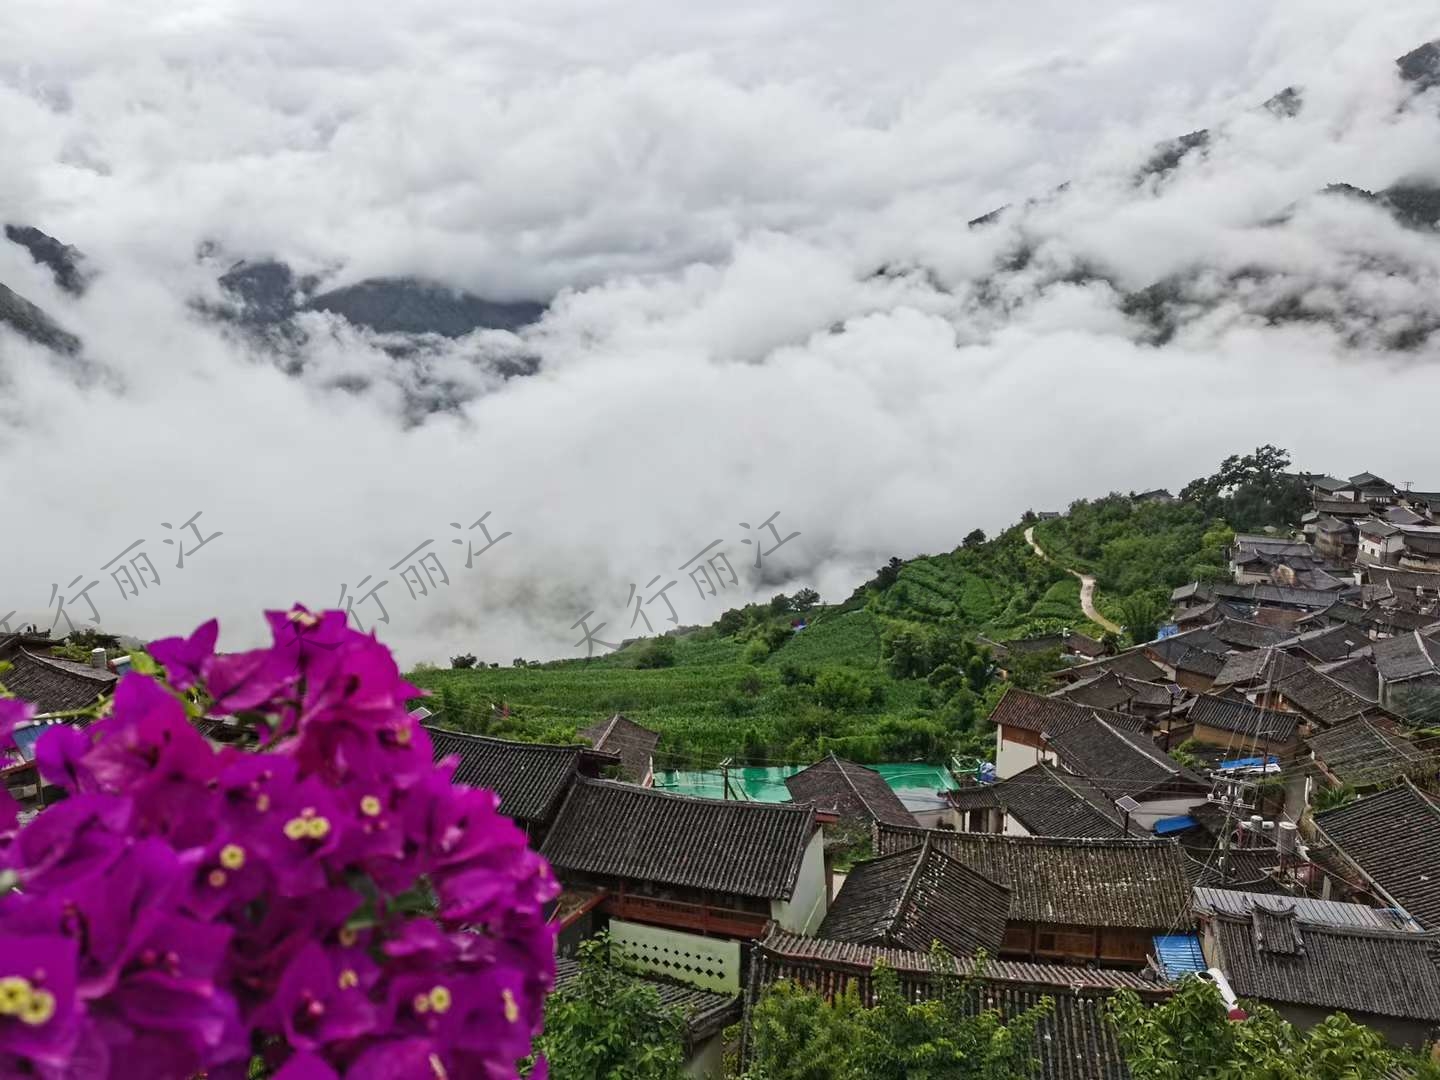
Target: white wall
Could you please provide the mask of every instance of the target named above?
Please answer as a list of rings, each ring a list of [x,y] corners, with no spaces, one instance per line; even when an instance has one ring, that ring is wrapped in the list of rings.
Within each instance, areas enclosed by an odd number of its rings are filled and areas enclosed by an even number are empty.
[[[1028,829],[1014,817],[1007,813],[1005,816],[1003,826],[1003,834],[1014,836],[1027,836],[1031,835]]]
[[[1141,807],[1130,815],[1131,832],[1148,832],[1152,830],[1155,822],[1163,818],[1185,815],[1208,800],[1204,795],[1182,797],[1141,802]]]
[[[996,775],[998,779],[1005,779],[1017,774],[1033,766],[1043,760],[1054,765],[1056,758],[1053,752],[1043,751],[1039,748],[1003,739],[1004,727],[997,728]]]
[[[812,934],[823,919],[827,910],[823,844],[823,830],[816,828],[806,847],[793,895],[789,901],[772,900],[772,917],[784,930],[801,934]]]
[[[740,991],[740,942],[720,938],[708,938],[680,931],[612,919],[609,928],[613,945],[628,962],[641,969],[705,989],[725,993]]]

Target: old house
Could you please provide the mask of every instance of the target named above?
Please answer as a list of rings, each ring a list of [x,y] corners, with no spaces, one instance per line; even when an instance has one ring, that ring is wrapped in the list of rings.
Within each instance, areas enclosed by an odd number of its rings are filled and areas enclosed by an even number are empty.
[[[1008,689],[991,714],[990,720],[996,729],[996,775],[1000,780],[1012,776],[1042,761],[1054,763],[1056,757],[1047,740],[1078,726],[1095,724],[1100,711],[1057,699],[1013,688]],[[1123,730],[1139,730],[1144,722],[1141,717],[1110,713],[1104,715],[1109,723]]]
[[[1174,760],[1156,746],[1150,734],[1119,729],[1098,715],[1093,724],[1076,726],[1049,741],[1059,764],[1069,773],[1086,779],[1103,794],[1111,806],[1124,806],[1121,815],[1128,831],[1149,832],[1162,820],[1182,816],[1205,801],[1211,789],[1209,782]]]
[[[1378,715],[1374,717],[1356,717],[1308,736],[1304,742],[1316,769],[1306,776],[1305,802],[1309,803],[1315,790],[1322,786],[1337,787],[1348,786],[1362,791],[1391,784],[1400,777],[1408,775],[1417,776],[1427,769],[1431,772],[1430,757],[1400,731],[1388,718]]]
[[[1264,1003],[1301,1029],[1308,1029],[1338,1010],[1384,1035],[1391,1044],[1419,1049],[1434,1036],[1440,1017],[1440,934],[1316,920],[1297,905],[1256,901],[1245,914],[1210,909],[1200,914],[1203,948],[1209,965],[1220,970],[1236,995]]]
[[[1125,824],[1113,801],[1092,782],[1043,762],[997,783],[964,788],[949,793],[953,826],[959,831],[1066,837],[1118,837],[1125,834]]]
[[[32,703],[40,716],[86,708],[113,694],[118,677],[110,668],[103,649],[95,649],[88,664],[52,656],[42,650],[53,644],[48,638],[33,638],[15,635],[0,635],[0,661],[10,664],[3,677],[4,684],[12,695]]]
[[[879,857],[919,848],[926,842],[1011,892],[1010,909],[1000,957],[1137,968],[1144,967],[1155,937],[1189,923],[1189,883],[1184,852],[1175,841],[1163,839],[1072,839],[1010,836],[876,826],[875,849]]]
[[[858,863],[852,868],[818,930],[819,938],[926,951],[937,941],[955,955],[972,955],[981,950],[995,956],[1001,948],[1010,908],[1010,890],[938,849],[927,837],[919,846]]]
[[[1262,708],[1247,701],[1211,695],[1199,695],[1186,707],[1182,728],[1177,725],[1176,738],[1192,739],[1206,746],[1223,748],[1237,758],[1253,754],[1272,755],[1284,759],[1294,757],[1299,747],[1299,726],[1303,719],[1298,713]]]
[[[1173,987],[1149,971],[1126,971],[987,959],[980,984],[974,987],[974,1009],[994,1008],[1008,1019],[1047,999],[1052,1006],[1035,1027],[1031,1049],[1037,1064],[1033,1080],[1128,1080],[1130,1074],[1113,1028],[1105,1017],[1105,1000],[1119,989],[1131,989],[1148,1002],[1161,1002],[1173,993]],[[776,929],[754,947],[753,976],[747,995],[747,1012],[759,990],[777,981],[791,980],[833,999],[853,989],[863,1004],[874,1004],[873,975],[879,962],[895,972],[905,1000],[921,1000],[939,991],[938,973],[964,977],[976,974],[976,961],[968,956],[951,958],[952,973],[939,973],[929,952],[797,936]]]
[[[1349,478],[1345,485],[1334,492],[1334,498],[1379,507],[1391,505],[1398,501],[1400,495],[1392,484],[1371,472],[1362,472]]]
[[[825,915],[827,894],[821,829],[813,806],[704,799],[672,794],[611,781],[579,779],[572,786],[541,849],[567,888],[605,893],[598,910],[610,918],[611,934],[649,941],[657,950],[688,942],[675,934],[741,941],[760,937],[771,920],[798,932],[813,932]],[[724,951],[739,965],[739,948]]]
[[[1108,671],[1074,683],[1050,695],[1076,704],[1096,709],[1136,715],[1152,719],[1165,716],[1173,711],[1183,696],[1172,684],[1141,681],[1112,671]]]
[[[784,781],[793,802],[813,804],[817,810],[833,813],[842,827],[868,831],[871,822],[879,820],[898,825],[916,825],[916,821],[899,797],[878,772],[831,754]]]
[[[1399,567],[1413,571],[1433,573],[1440,572],[1440,526],[1417,527],[1403,529],[1403,550],[1400,557]]]
[[[1318,556],[1332,563],[1348,564],[1354,561],[1359,549],[1359,538],[1355,521],[1343,519],[1332,514],[1317,514],[1313,522],[1313,545]]]
[[[1379,680],[1380,700],[1383,705],[1403,713],[1411,700],[1420,695],[1440,695],[1440,627],[1430,630],[1416,630],[1374,643],[1373,654]]]
[[[581,777],[599,777],[605,769],[619,768],[621,758],[586,747],[516,742],[427,726],[436,761],[452,756],[459,758],[453,781],[495,791],[500,800],[499,811],[524,829],[533,846],[542,842],[571,786]]]
[[[1344,623],[1304,631],[1279,643],[1278,647],[1293,655],[1316,664],[1329,663],[1367,654],[1371,641],[1364,627]]]
[[[1428,929],[1440,929],[1440,805],[1406,779],[1399,785],[1314,816],[1315,840],[1309,855],[1326,873],[1328,898],[1355,898],[1379,907],[1400,909]]]
[[[642,786],[652,786],[654,779],[653,755],[661,734],[633,722],[617,712],[606,721],[581,730],[577,734],[588,741],[595,750],[618,755],[620,759],[620,776],[629,782]]]
[[[1398,526],[1378,518],[1367,518],[1357,524],[1358,539],[1356,561],[1361,564],[1381,566],[1397,566],[1405,549],[1404,534]]]

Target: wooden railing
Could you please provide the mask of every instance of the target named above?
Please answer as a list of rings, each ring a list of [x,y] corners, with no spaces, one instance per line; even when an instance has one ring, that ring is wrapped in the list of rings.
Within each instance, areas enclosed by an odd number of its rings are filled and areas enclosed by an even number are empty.
[[[727,937],[757,939],[763,937],[770,916],[705,904],[661,899],[626,894],[623,890],[606,898],[601,908],[612,917]]]

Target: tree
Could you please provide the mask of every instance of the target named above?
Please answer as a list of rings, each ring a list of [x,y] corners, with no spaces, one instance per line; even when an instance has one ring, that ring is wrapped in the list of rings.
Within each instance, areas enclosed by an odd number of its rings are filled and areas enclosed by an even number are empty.
[[[898,580],[900,572],[903,567],[903,561],[896,556],[892,556],[886,565],[878,569],[872,582],[878,589],[887,589]]]
[[[1232,1021],[1217,986],[1205,980],[1189,977],[1164,1005],[1148,1006],[1129,990],[1118,992],[1107,1004],[1107,1010],[1125,1052],[1132,1080],[1379,1080],[1400,1063],[1414,1060],[1413,1056],[1390,1051],[1381,1035],[1337,1012],[1303,1034],[1267,1006],[1245,1002],[1246,1019]]]
[[[807,587],[799,590],[793,597],[793,604],[795,612],[804,613],[809,611],[820,602],[820,594],[815,590]]]
[[[612,958],[608,935],[600,935],[579,945],[579,974],[551,994],[545,1006],[545,1032],[536,1041],[536,1048],[547,1057],[551,1076],[559,1080],[679,1080],[684,1076],[683,1021],[676,1011],[664,1008],[655,988],[625,972]]]
[[[746,626],[746,618],[742,609],[729,609],[722,614],[716,624],[716,630],[722,636],[732,636],[740,632]]]
[[[476,667],[478,662],[477,657],[473,654],[463,654],[451,657],[451,664],[453,669],[472,669]]]
[[[643,646],[634,666],[640,669],[655,669],[673,667],[676,661],[676,647],[674,638],[667,636],[662,636],[652,639]]]
[[[792,609],[792,603],[791,599],[783,594],[778,594],[771,598],[768,607],[770,615],[775,616],[789,614]]]
[[[977,547],[985,543],[987,538],[983,529],[977,528],[966,535],[962,541],[962,548],[969,549]]]
[[[1137,644],[1152,641],[1158,633],[1160,624],[1170,615],[1168,604],[1151,592],[1137,592],[1119,601],[1118,610],[1132,641]]]
[[[1343,784],[1337,787],[1324,787],[1319,790],[1311,802],[1311,808],[1314,813],[1321,813],[1347,804],[1356,798],[1357,794],[1353,786],[1349,784]]]

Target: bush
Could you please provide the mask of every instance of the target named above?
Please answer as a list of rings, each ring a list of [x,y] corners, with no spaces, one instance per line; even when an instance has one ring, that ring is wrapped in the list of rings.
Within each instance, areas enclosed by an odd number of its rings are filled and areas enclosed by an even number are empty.
[[[763,663],[771,651],[764,640],[755,639],[748,644],[743,654],[744,662],[752,664]]]
[[[838,711],[851,711],[867,707],[873,702],[873,691],[867,680],[851,670],[841,668],[827,668],[818,675],[815,682],[816,699],[824,707]]]
[[[676,661],[676,647],[675,640],[667,635],[649,640],[642,648],[634,666],[640,669],[655,669],[673,667]]]
[[[452,668],[462,670],[475,668],[478,662],[477,657],[473,654],[460,654],[462,655],[452,656],[450,660]]]
[[[780,678],[783,685],[787,686],[814,685],[816,678],[815,672],[788,661],[780,666]]]
[[[763,691],[764,685],[763,680],[758,671],[752,669],[741,676],[737,684],[737,691],[752,697],[759,695]]]

